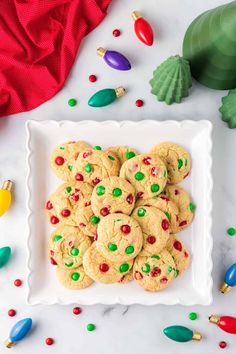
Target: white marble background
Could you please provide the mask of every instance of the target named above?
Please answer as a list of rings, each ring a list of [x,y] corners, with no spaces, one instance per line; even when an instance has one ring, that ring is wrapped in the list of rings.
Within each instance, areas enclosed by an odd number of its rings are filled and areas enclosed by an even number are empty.
[[[135,0],[113,0],[109,15],[99,27],[88,36],[81,46],[79,55],[69,79],[64,88],[57,96],[34,111],[0,119],[0,180],[11,179],[15,182],[15,200],[11,209],[0,221],[0,246],[9,245],[13,248],[13,258],[6,268],[0,270],[0,352],[5,353],[9,350],[4,348],[2,342],[7,336],[10,328],[17,320],[31,315],[36,325],[29,338],[11,350],[17,353],[28,354],[47,353],[68,354],[73,352],[104,354],[150,353],[177,354],[202,353],[215,354],[221,350],[217,347],[219,340],[226,340],[229,345],[225,353],[235,353],[236,337],[226,334],[213,325],[208,324],[208,316],[213,313],[236,315],[235,299],[236,289],[226,296],[221,295],[218,290],[224,271],[228,265],[235,261],[236,237],[226,236],[226,227],[235,226],[236,191],[235,182],[236,175],[235,154],[235,131],[229,129],[220,119],[218,109],[223,92],[211,90],[194,83],[190,97],[181,104],[169,106],[157,102],[151,94],[148,82],[155,67],[169,55],[181,53],[182,38],[188,25],[198,14],[207,9],[225,2],[221,0]],[[155,119],[159,120],[172,119],[180,120],[185,119],[210,119],[213,123],[213,160],[214,193],[213,226],[212,234],[214,239],[213,259],[214,263],[213,275],[214,281],[213,293],[214,300],[212,305],[207,307],[159,306],[148,307],[140,306],[83,306],[83,313],[79,316],[73,316],[72,311],[73,306],[44,306],[30,307],[25,304],[26,286],[17,288],[12,285],[15,278],[26,279],[26,192],[25,188],[26,168],[25,158],[26,152],[24,122],[28,119],[53,119],[57,120],[66,119],[73,120],[92,119],[96,120],[113,119],[121,120],[126,119]],[[87,106],[87,100],[93,92],[101,88],[122,85],[127,88],[127,94],[117,103],[103,109],[95,110]],[[96,55],[97,46],[111,47],[127,54],[133,64],[133,70],[127,73],[119,73],[108,68]],[[156,35],[156,42],[152,48],[143,46],[134,36],[130,14],[134,10],[140,10],[152,22]],[[201,343],[192,342],[181,344],[167,340],[162,334],[162,328],[173,324],[182,324],[202,332],[203,338]],[[200,317],[195,323],[187,319],[189,311],[196,311]],[[53,347],[47,347],[44,343],[44,338],[52,336],[57,341]],[[86,331],[86,325],[89,321],[97,324],[97,330],[91,333]],[[78,105],[73,108],[68,107],[67,100],[71,97],[78,98]],[[139,110],[134,103],[137,98],[145,99],[145,106]],[[7,316],[8,308],[16,308],[17,316],[11,319]],[[87,78],[92,72],[98,76],[98,81],[92,85]],[[120,28],[123,35],[115,39],[111,33],[114,28]]]

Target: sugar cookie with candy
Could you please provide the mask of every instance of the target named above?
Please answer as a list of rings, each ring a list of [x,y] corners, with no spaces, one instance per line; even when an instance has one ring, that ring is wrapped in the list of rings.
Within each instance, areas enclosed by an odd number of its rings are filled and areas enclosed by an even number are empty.
[[[133,268],[133,276],[135,281],[142,287],[146,290],[154,292],[161,290],[167,287],[174,280],[175,276],[175,272],[174,270],[176,266],[172,256],[167,250],[163,250],[163,251],[157,254],[147,257],[138,256],[135,260]]]
[[[154,146],[150,151],[150,153],[158,155],[165,163],[167,168],[168,176],[168,184],[175,184],[180,182],[186,177],[187,177],[191,169],[191,158],[189,153],[181,146],[174,143],[164,142]]]
[[[73,174],[74,180],[79,181],[83,181],[95,186],[101,181],[105,178],[112,176],[118,176],[120,167],[120,162],[117,156],[116,156],[110,152],[106,151],[98,150],[90,148],[85,150],[80,153],[74,165]]]
[[[98,184],[94,189],[92,194],[91,203],[94,214],[103,217],[107,216],[110,213],[120,212],[129,215],[132,211],[134,207],[135,201],[135,190],[133,186],[126,180],[120,177],[114,176],[105,179]]]
[[[106,259],[98,250],[96,246],[96,240],[85,253],[83,260],[84,269],[86,273],[90,277],[95,281],[102,283],[116,283],[120,280],[122,276],[128,273],[131,269],[133,264],[133,260],[129,261],[118,262],[116,263]]]
[[[177,275],[181,274],[187,270],[189,266],[191,257],[189,252],[188,250],[181,240],[175,235],[170,235],[170,237],[167,243],[166,249],[169,251],[173,258],[176,265],[176,269]]]
[[[140,154],[138,152],[136,149],[126,146],[113,146],[115,147],[110,147],[106,150],[108,151],[116,154],[118,157],[120,161],[121,165],[126,161]]]
[[[120,176],[128,180],[135,188],[137,197],[145,199],[155,196],[161,193],[165,186],[167,181],[167,172],[166,167],[162,160],[156,155],[152,154],[143,154],[132,158],[124,163],[121,168],[120,172]]]
[[[49,239],[48,248],[49,246],[49,256],[52,263],[57,265],[63,268],[75,268],[82,264],[83,256],[86,250],[90,247],[91,243],[90,238],[82,233],[78,227],[68,226],[61,226],[54,230]]]
[[[184,229],[189,225],[190,225],[192,221],[194,216],[195,206],[191,201],[189,194],[185,191],[185,189],[177,185],[168,185],[163,192],[163,196],[164,195],[175,202],[179,210],[179,213],[178,224],[176,228],[172,228],[173,233],[176,233]]]
[[[133,281],[133,273],[132,268],[127,274],[123,275],[119,281],[117,282],[121,284],[126,284],[132,281]]]
[[[178,217],[179,211],[177,205],[171,200],[164,195],[159,196],[146,199],[138,199],[135,205],[135,207],[142,206],[150,206],[155,207],[161,210],[166,216],[170,223],[170,233],[173,233],[176,229],[178,225]]]
[[[101,220],[98,226],[97,231],[98,238],[95,244],[98,250],[105,258],[110,260],[116,262],[128,261],[134,258],[141,250],[143,243],[143,236],[142,231],[137,221],[131,217],[127,215],[120,213],[113,213],[115,214],[110,214]]]
[[[166,247],[167,242],[169,238],[170,223],[165,214],[160,210],[154,207],[141,206],[134,209],[133,214],[132,212],[131,217],[135,219],[139,224],[143,232],[143,248],[140,254],[142,256],[149,256],[155,254],[159,252]]]
[[[80,152],[88,148],[90,148],[90,145],[82,141],[69,141],[58,146],[54,149],[51,155],[51,167],[54,172],[57,176],[59,178],[66,182],[72,180],[73,180],[72,172],[73,168],[73,166]]]
[[[86,274],[82,265],[72,269],[66,269],[61,267],[57,267],[56,271],[57,277],[59,281],[64,287],[72,290],[76,290],[85,288],[89,286],[93,283],[93,280]]]

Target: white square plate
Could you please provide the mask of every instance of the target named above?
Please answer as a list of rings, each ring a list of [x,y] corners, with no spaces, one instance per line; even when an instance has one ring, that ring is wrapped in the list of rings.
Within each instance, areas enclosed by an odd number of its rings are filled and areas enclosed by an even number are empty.
[[[212,267],[211,252],[212,248],[211,225],[211,212],[212,206],[211,195],[212,187],[211,166],[212,162],[211,155],[211,131],[212,127],[210,121],[166,121],[162,122],[145,120],[138,122],[125,121],[121,122],[109,121],[100,122],[90,121],[73,122],[67,121],[27,121],[26,126],[27,131],[28,171],[27,185],[28,195],[28,226],[29,232],[28,247],[29,251],[28,268],[29,272],[28,281],[28,303],[33,304],[50,304],[59,303],[66,304],[77,303],[89,305],[97,303],[110,304],[119,303],[128,305],[137,303],[147,305],[161,304],[206,305],[210,304],[212,300],[212,282],[211,273]],[[181,237],[192,253],[192,260],[190,269],[181,277],[175,280],[170,287],[163,291],[155,293],[146,292],[134,282],[124,285],[117,284],[105,285],[96,283],[88,288],[77,291],[67,290],[60,285],[56,277],[54,268],[50,264],[47,257],[47,240],[52,230],[45,217],[44,206],[48,196],[61,182],[54,175],[50,169],[50,155],[54,147],[67,140],[83,140],[93,145],[100,145],[104,148],[114,145],[128,145],[136,148],[141,152],[147,152],[153,145],[163,141],[171,141],[181,144],[191,153],[193,164],[191,174],[182,184],[190,193],[194,202],[197,206],[195,218],[191,226],[185,231],[181,233]]]

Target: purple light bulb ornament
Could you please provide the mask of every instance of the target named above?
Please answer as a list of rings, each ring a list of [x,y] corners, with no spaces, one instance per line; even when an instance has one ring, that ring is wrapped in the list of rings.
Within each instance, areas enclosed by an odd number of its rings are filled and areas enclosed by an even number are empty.
[[[97,50],[97,54],[102,57],[107,64],[114,69],[124,71],[130,70],[131,69],[131,65],[127,58],[125,56],[118,52],[117,51],[107,50],[101,47],[100,46]]]

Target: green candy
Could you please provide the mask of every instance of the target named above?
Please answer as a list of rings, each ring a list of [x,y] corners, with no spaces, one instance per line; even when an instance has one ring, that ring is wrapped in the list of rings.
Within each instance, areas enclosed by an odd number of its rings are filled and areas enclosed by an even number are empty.
[[[69,268],[69,267],[73,266],[74,262],[70,262],[72,263],[65,263],[65,266]]]
[[[66,150],[64,149],[66,148],[61,146],[60,149],[62,150]]]
[[[182,159],[178,159],[178,169],[181,169],[183,165],[183,160]]]
[[[141,217],[145,216],[146,212],[146,209],[144,208],[139,208],[137,212],[137,214],[140,218]]]
[[[95,326],[93,323],[89,323],[88,325],[87,323],[87,330],[90,331],[94,331],[96,327]]]
[[[73,190],[72,189],[70,186],[66,188],[66,192],[69,193]]]
[[[175,270],[174,275],[175,278],[177,278],[179,274],[179,270]]]
[[[173,269],[171,266],[168,266],[168,273],[171,273]]]
[[[150,265],[147,263],[146,263],[142,266],[141,270],[145,273],[149,273],[150,271]]]
[[[160,256],[156,255],[152,255],[151,258],[155,259],[160,260]]]
[[[107,157],[111,160],[115,160],[115,158],[111,155],[110,155]]]
[[[158,192],[160,188],[158,184],[152,184],[151,186],[151,190],[153,193]]]
[[[113,252],[114,251],[118,250],[117,249],[117,245],[112,243],[109,243],[108,245],[108,249]]]
[[[70,252],[71,255],[74,256],[78,256],[79,254],[79,249],[77,248],[72,248]]]
[[[105,192],[105,187],[103,186],[98,186],[96,189],[96,194],[99,196],[103,195]]]
[[[129,159],[133,158],[133,157],[137,155],[135,153],[131,151],[127,151],[126,154],[126,158]]]
[[[171,216],[168,212],[164,212],[169,221],[171,221]]]
[[[71,274],[71,279],[74,281],[78,281],[80,277],[80,274],[77,272],[75,272]]]
[[[72,98],[68,100],[68,105],[72,107],[76,105],[77,104],[77,100],[73,98]]]
[[[145,176],[144,175],[142,172],[138,172],[135,174],[135,178],[138,182],[139,181],[143,180]]]
[[[61,238],[62,240],[62,236],[60,235],[56,235],[53,237],[53,241],[56,242],[60,240]]]
[[[87,164],[84,169],[86,171],[84,172],[90,173],[92,170],[92,166],[89,164]]]
[[[69,165],[68,168],[71,172],[73,170],[73,166],[71,165]]]
[[[91,223],[94,225],[99,223],[100,219],[100,218],[94,215],[91,217]]]
[[[189,160],[185,159],[185,166],[187,166],[188,161]]]
[[[118,197],[122,195],[122,190],[120,188],[117,188],[113,189],[112,193],[114,197]]]
[[[197,317],[197,313],[194,312],[190,312],[188,316],[189,319],[192,320],[196,320],[198,316]]]
[[[103,149],[99,146],[94,146],[93,149],[96,150],[101,150]]]
[[[228,235],[233,236],[236,234],[236,232],[235,228],[232,227],[227,230]]]
[[[127,272],[129,269],[129,265],[126,263],[124,263],[120,266],[119,271],[122,273]]]
[[[195,211],[196,207],[193,203],[190,203],[189,206],[190,211],[193,212]]]
[[[134,247],[131,245],[129,246],[125,249],[125,253],[128,254],[132,254],[134,251]]]

